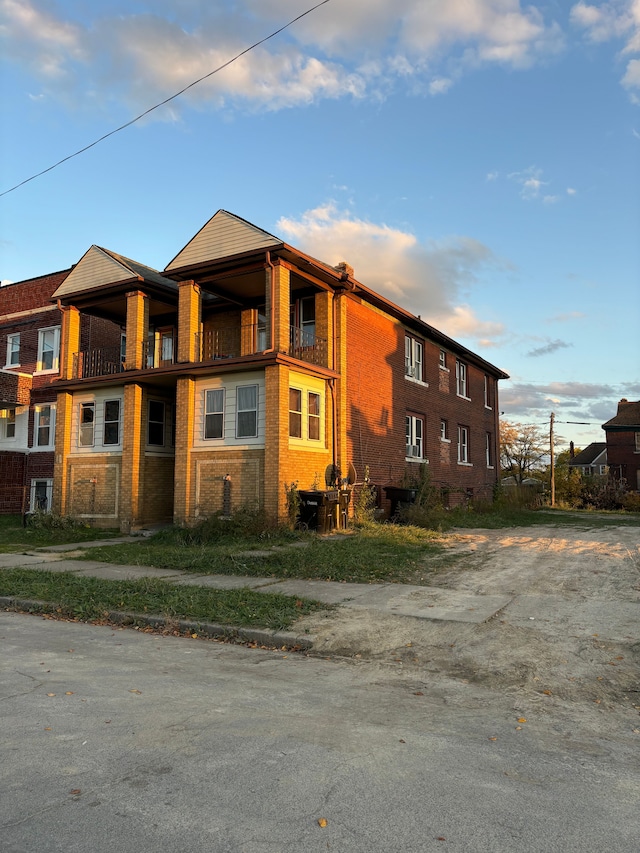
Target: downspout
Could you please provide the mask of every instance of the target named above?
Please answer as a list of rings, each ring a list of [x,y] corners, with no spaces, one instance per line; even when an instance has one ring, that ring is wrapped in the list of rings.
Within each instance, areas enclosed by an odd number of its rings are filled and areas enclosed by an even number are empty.
[[[338,471],[337,458],[337,418],[338,416],[336,402],[335,378],[329,378],[328,382],[332,398],[332,463],[334,479],[338,488],[340,488],[340,481],[342,472]]]
[[[275,267],[270,256],[270,251],[266,251],[266,264],[270,269],[270,315],[269,319],[270,323],[270,346],[262,352],[266,353],[273,353],[275,350],[275,312],[274,308],[275,298]]]

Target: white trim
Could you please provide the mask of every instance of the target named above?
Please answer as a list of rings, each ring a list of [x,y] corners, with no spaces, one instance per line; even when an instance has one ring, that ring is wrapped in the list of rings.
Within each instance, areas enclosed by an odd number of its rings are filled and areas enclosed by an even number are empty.
[[[18,368],[21,366],[20,361],[20,356],[21,334],[18,332],[7,334],[6,351],[6,361],[5,368],[10,369]],[[18,347],[17,349],[18,361],[13,364],[10,360],[10,356],[13,351],[11,344],[13,338],[18,338]]]
[[[38,343],[36,368],[34,375],[50,374],[59,373],[60,365],[60,334],[61,328],[59,324],[55,326],[45,327],[38,329]],[[52,367],[46,369],[42,367],[44,347],[44,335],[49,332],[53,332],[53,348]]]

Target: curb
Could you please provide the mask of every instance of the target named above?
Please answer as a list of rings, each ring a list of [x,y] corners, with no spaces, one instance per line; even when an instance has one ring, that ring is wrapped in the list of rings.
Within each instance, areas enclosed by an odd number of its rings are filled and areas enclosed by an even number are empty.
[[[200,636],[212,638],[220,638],[241,643],[255,643],[272,647],[284,647],[307,652],[313,648],[313,636],[300,637],[291,632],[281,631],[272,632],[266,629],[233,626],[208,622],[199,622],[191,620],[167,618],[159,615],[140,614],[122,611],[108,611],[105,616],[110,623],[124,626],[145,625],[154,628],[161,628],[174,625],[183,633],[196,633]],[[0,608],[22,612],[36,611],[49,614],[57,611],[58,604],[43,601],[24,599],[8,596],[0,596]]]

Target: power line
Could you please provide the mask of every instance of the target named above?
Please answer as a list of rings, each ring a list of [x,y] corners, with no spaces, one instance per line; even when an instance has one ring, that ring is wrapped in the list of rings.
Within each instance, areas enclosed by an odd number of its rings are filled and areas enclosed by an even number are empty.
[[[155,110],[177,98],[193,87],[227,67],[246,54],[284,31],[298,21],[331,0],[322,0],[267,36],[241,51],[236,55],[213,70],[192,82],[179,91],[169,97],[149,108],[134,118],[104,135],[75,152],[67,156],[45,169],[20,182],[14,186],[0,193],[1,197],[11,192],[45,174],[102,142],[108,138],[134,124]]]

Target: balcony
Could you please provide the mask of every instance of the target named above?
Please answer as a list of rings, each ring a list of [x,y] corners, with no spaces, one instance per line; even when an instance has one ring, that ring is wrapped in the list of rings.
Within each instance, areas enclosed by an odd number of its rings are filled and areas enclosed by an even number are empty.
[[[297,359],[320,366],[327,366],[327,340],[316,335],[314,331],[308,331],[303,329],[292,327],[290,330],[290,342],[288,354]]]
[[[266,349],[266,327],[261,324],[244,324],[246,325],[205,331],[201,334],[196,334],[196,358],[203,362],[214,360],[233,358],[238,358],[242,356],[262,352]]]
[[[125,370],[125,364],[120,347],[108,347],[87,350],[75,353],[73,355],[72,378],[77,379],[90,378],[116,374]]]

